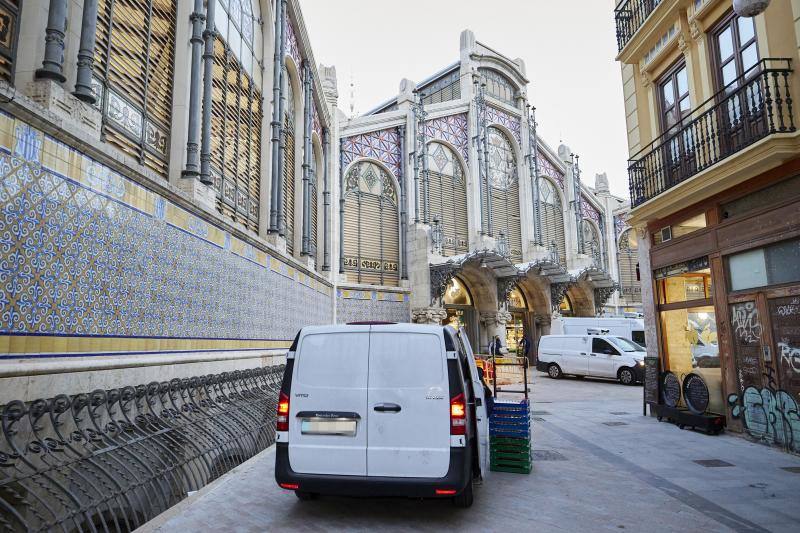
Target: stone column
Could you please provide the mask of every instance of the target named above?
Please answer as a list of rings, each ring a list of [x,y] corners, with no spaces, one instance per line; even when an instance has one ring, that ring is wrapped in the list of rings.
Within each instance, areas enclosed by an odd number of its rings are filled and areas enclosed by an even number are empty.
[[[412,322],[417,324],[440,325],[447,317],[447,313],[443,308],[437,307],[423,307],[412,309]]]
[[[280,152],[280,144],[282,125],[282,93],[284,73],[285,35],[286,0],[281,0],[276,5],[275,36],[273,70],[273,116],[271,124],[271,162],[272,166],[271,173],[269,227],[269,233],[279,232],[278,207],[278,200],[282,170]]]
[[[214,45],[216,37],[215,24],[215,1],[208,1],[205,30],[203,34],[204,45],[203,62],[203,89],[201,127],[200,179],[203,184],[213,184],[211,173],[211,144],[212,92]]]
[[[481,312],[480,317],[487,330],[487,335],[490,341],[497,335],[500,337],[502,345],[505,346],[506,324],[512,320],[512,314],[506,310],[497,310],[499,311]]]
[[[203,41],[202,32],[202,26],[205,19],[202,0],[194,0],[194,10],[190,16],[192,27],[192,35],[190,40],[192,52],[191,57],[190,80],[189,117],[186,151],[187,155],[185,168],[181,175],[185,178],[194,178],[200,175],[199,141],[200,131],[200,111],[201,69],[201,58]]]
[[[92,90],[92,82],[93,60],[96,37],[96,25],[98,13],[98,0],[84,0],[80,44],[80,48],[78,54],[78,59],[77,78],[73,95],[77,98],[89,104],[94,104],[96,100],[96,96]]]
[[[42,68],[38,69],[35,74],[35,79],[52,79],[62,83],[67,80],[63,72],[63,68],[67,15],[67,0],[50,0],[45,38],[45,51],[44,58],[42,62]]]
[[[340,137],[339,158],[339,240],[339,273],[344,274],[344,213],[345,209],[344,186],[344,139]]]

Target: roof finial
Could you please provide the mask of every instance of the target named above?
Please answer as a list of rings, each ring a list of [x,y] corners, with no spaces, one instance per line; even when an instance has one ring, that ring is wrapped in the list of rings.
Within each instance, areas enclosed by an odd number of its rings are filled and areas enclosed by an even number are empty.
[[[356,115],[355,110],[355,99],[354,80],[353,75],[351,70],[350,79],[350,120],[354,119]]]

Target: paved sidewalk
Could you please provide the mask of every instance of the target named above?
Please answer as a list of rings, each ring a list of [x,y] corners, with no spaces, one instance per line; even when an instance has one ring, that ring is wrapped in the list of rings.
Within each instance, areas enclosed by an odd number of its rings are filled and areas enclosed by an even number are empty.
[[[732,435],[708,436],[641,416],[641,387],[627,387],[610,382],[567,379],[555,381],[538,374],[534,378],[534,471],[529,475],[494,473],[476,491],[475,504],[470,510],[457,510],[446,501],[433,501],[326,498],[310,502],[299,502],[292,493],[279,489],[273,480],[274,450],[269,449],[147,525],[142,531],[272,531],[276,530],[425,531],[459,530],[466,531],[650,531],[800,531],[800,474],[782,469],[790,466],[800,471],[800,458]],[[704,467],[694,460],[721,460],[731,466]]]

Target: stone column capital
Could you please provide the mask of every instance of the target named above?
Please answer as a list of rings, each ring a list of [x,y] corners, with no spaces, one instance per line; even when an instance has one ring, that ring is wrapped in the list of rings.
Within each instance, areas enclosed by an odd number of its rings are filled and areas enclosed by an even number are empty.
[[[497,311],[481,312],[480,317],[482,322],[487,326],[496,326],[505,327],[506,324],[512,320],[512,316],[510,312],[505,310],[499,310]]]
[[[447,318],[447,313],[443,308],[437,307],[423,307],[412,309],[411,316],[412,314],[412,322],[419,324],[437,325]]]

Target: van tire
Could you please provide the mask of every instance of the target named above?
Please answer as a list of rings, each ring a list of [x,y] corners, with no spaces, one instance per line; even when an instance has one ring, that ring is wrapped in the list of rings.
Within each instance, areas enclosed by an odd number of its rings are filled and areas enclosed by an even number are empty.
[[[549,377],[555,379],[559,379],[563,376],[563,372],[557,364],[553,363],[548,366],[548,373]]]
[[[468,481],[464,489],[457,495],[453,497],[452,502],[455,507],[460,508],[468,508],[472,506],[474,498],[473,489],[472,473],[471,470],[468,477]]]
[[[308,501],[315,500],[319,498],[319,494],[305,491],[296,490],[295,493],[296,497],[301,501]]]
[[[623,367],[618,370],[618,378],[621,384],[626,385],[633,385],[635,382],[635,378],[634,373],[632,369],[628,367]]]

